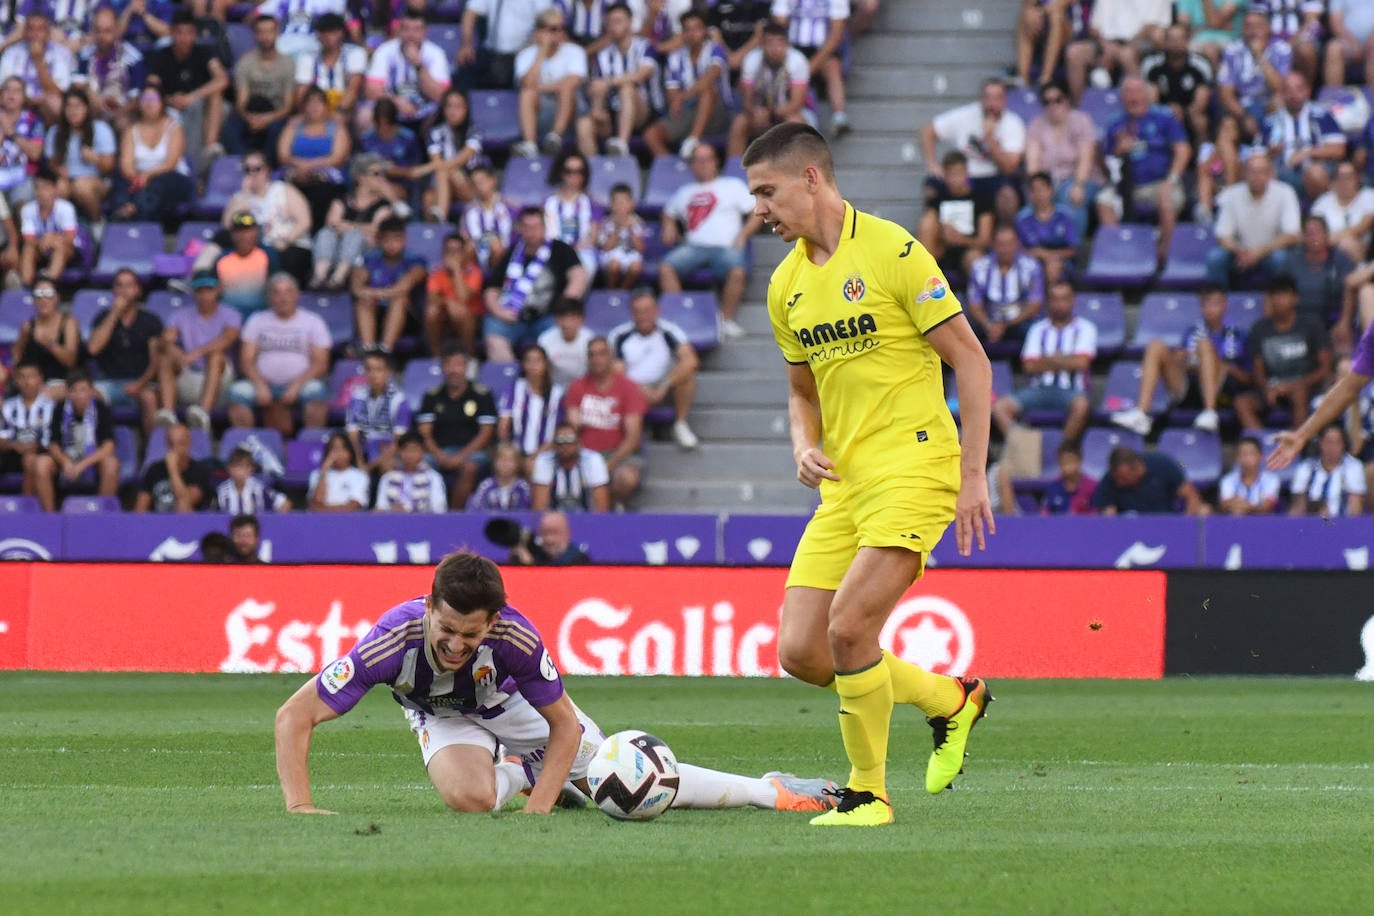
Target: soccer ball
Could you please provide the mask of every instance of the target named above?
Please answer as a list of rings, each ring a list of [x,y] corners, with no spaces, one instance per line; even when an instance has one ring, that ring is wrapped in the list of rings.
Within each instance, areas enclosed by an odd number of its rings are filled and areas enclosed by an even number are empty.
[[[593,799],[604,812],[618,820],[652,820],[669,808],[677,794],[679,782],[678,765],[674,753],[661,739],[640,730],[626,730],[611,735],[604,741],[588,765],[587,776]]]

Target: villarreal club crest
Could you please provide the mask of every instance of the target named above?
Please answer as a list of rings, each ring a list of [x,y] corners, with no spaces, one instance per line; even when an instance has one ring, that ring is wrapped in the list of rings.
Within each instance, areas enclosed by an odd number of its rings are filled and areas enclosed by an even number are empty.
[[[865,295],[866,286],[864,281],[860,274],[853,274],[846,279],[842,288],[842,293],[846,301],[853,303],[861,301]]]

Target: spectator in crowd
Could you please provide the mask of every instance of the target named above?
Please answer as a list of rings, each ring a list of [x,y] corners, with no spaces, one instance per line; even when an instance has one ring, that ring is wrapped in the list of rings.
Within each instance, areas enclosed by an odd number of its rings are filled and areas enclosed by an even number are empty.
[[[122,268],[114,276],[112,283],[113,304],[94,315],[87,351],[96,361],[102,378],[95,385],[101,397],[112,407],[137,406],[140,411],[145,437],[152,431],[157,407],[157,397],[154,384],[158,374],[161,351],[162,320],[144,308],[142,284],[132,270]]]
[[[1315,85],[1318,77],[1318,65],[1326,33],[1324,19],[1328,0],[1265,0],[1251,5],[1264,7],[1269,17],[1273,36],[1289,42],[1293,52],[1293,69],[1304,74],[1310,84]]]
[[[1259,136],[1263,120],[1283,90],[1283,79],[1290,72],[1292,61],[1292,48],[1287,42],[1273,36],[1270,21],[1265,12],[1252,6],[1246,13],[1242,25],[1242,38],[1225,47],[1217,77],[1218,95],[1223,111],[1234,115],[1240,124],[1242,139],[1248,141]]]
[[[183,127],[166,106],[161,88],[149,84],[139,93],[139,117],[125,130],[120,146],[120,164],[113,183],[112,218],[121,221],[136,220],[160,222],[169,219],[180,205],[192,199],[196,187],[186,161]]]
[[[267,291],[269,278],[280,270],[280,261],[276,250],[262,245],[261,226],[250,211],[240,211],[230,218],[228,232],[231,247],[225,252],[216,245],[207,245],[207,249],[195,262],[195,274],[207,270],[215,274],[220,286],[222,301],[245,318],[255,312],[267,307]],[[200,266],[208,261],[208,267]]]
[[[346,24],[344,16],[335,12],[325,12],[318,15],[314,22],[314,31],[319,46],[317,51],[288,55],[295,59],[295,105],[299,107],[305,91],[312,86],[324,90],[330,110],[348,120],[354,115],[360,98],[369,61],[366,49],[357,45],[345,42]]]
[[[383,42],[373,53],[366,77],[365,96],[374,102],[385,97],[395,104],[400,122],[412,128],[431,118],[438,109],[438,103],[451,84],[451,71],[449,61],[442,48],[426,37],[427,29],[424,12],[407,6],[401,15],[396,37]],[[366,117],[367,106],[359,106],[360,127],[365,129],[369,124]]]
[[[730,84],[728,62],[724,48],[709,37],[704,14],[690,9],[680,17],[682,43],[668,52],[664,72],[664,86],[666,93],[666,114],[647,128],[643,135],[644,142],[654,156],[678,154],[681,158],[691,161],[704,136],[725,134],[730,128],[733,94]]]
[[[399,439],[411,427],[411,411],[405,395],[395,382],[390,357],[383,353],[370,351],[363,356],[365,384],[355,387],[346,411],[345,429],[362,468],[371,474],[388,472],[394,468]]]
[[[541,333],[537,339],[537,344],[549,357],[554,382],[565,387],[587,374],[587,354],[588,346],[595,335],[585,324],[584,306],[580,300],[565,298],[555,302],[552,311],[554,325]]]
[[[974,195],[991,200],[999,188],[1019,172],[1026,149],[1026,127],[1020,116],[1008,110],[1006,87],[999,78],[984,80],[979,100],[941,113],[922,127],[920,138],[931,184],[945,181],[943,170],[931,167],[937,160],[935,150],[937,140],[956,148],[965,155]]]
[[[1287,273],[1291,257],[1290,249],[1299,242],[1301,213],[1297,195],[1290,186],[1275,180],[1271,158],[1265,150],[1254,149],[1243,165],[1244,181],[1226,188],[1217,198],[1216,246],[1208,251],[1206,256],[1208,281],[1227,289],[1240,276],[1259,269],[1271,276]]]
[[[540,516],[537,535],[530,544],[518,544],[511,550],[509,562],[527,566],[563,566],[590,565],[591,559],[580,545],[573,543],[568,516],[563,511],[546,511]]]
[[[991,200],[976,195],[968,178],[967,160],[963,153],[952,149],[943,157],[941,170],[944,178],[938,182],[927,181],[924,188],[925,204],[918,228],[918,237],[945,273],[967,273],[973,264],[990,246],[993,233],[994,217]]]
[[[468,0],[464,9],[461,27],[461,44],[457,54],[457,63],[480,88],[508,90],[516,87],[516,59],[519,52],[530,43],[534,33],[542,24],[539,15],[554,6],[553,0]],[[479,19],[486,19],[485,41],[479,44],[476,28]]]
[[[278,272],[268,281],[268,309],[254,313],[243,325],[240,348],[240,379],[230,386],[229,421],[235,427],[253,427],[255,407],[262,409],[263,425],[276,429],[288,438],[293,430],[292,413],[297,404],[301,405],[305,427],[323,427],[327,425],[329,392],[323,380],[329,369],[329,357],[332,341],[327,325],[319,315],[298,307],[299,286],[289,274]]]
[[[44,145],[45,157],[58,178],[57,197],[72,201],[89,222],[96,223],[102,220],[103,203],[110,188],[109,176],[113,174],[117,150],[115,135],[109,124],[102,120],[92,118],[91,103],[84,93],[75,88],[65,91],[61,116],[47,132]]]
[[[0,175],[0,189],[12,209],[16,209],[33,197],[33,185],[30,179],[31,165],[35,166],[43,157],[44,123],[28,105],[24,81],[18,76],[0,77]]]
[[[556,6],[538,13],[538,26],[529,45],[521,50],[515,59],[514,72],[519,92],[519,126],[522,139],[513,146],[514,155],[531,158],[542,150],[545,155],[557,155],[577,112],[578,95],[588,77],[587,56],[579,46],[567,40],[563,14]],[[536,144],[536,137],[542,137],[541,145]]]
[[[5,199],[4,193],[0,193],[0,274],[3,274],[5,289],[21,289],[24,285],[19,273],[21,236],[14,219],[13,213]],[[0,386],[4,380],[0,377]]]
[[[47,393],[55,402],[66,398],[65,377],[77,367],[81,346],[80,331],[76,319],[59,308],[57,288],[51,278],[44,275],[38,277],[30,294],[34,307],[34,315],[22,322],[13,351],[13,363],[32,362],[39,368],[46,380]],[[0,391],[4,391],[4,384],[0,380]]]
[[[160,361],[158,393],[161,405],[157,416],[160,422],[176,422],[175,408],[179,406],[186,408],[186,424],[193,429],[210,430],[211,424],[210,411],[223,402],[234,379],[231,353],[238,342],[243,319],[239,312],[220,302],[218,277],[211,271],[200,271],[193,276],[191,283],[195,304],[194,308],[181,307],[173,311],[162,334],[162,357]]]
[[[423,439],[428,459],[446,478],[454,478],[449,485],[449,506],[455,510],[462,510],[477,482],[486,472],[489,465],[487,450],[494,440],[497,420],[497,409],[491,392],[486,386],[468,382],[468,356],[460,349],[449,344],[441,354],[441,366],[444,382],[426,392],[415,419],[417,431]]]
[[[755,201],[744,182],[735,176],[722,176],[719,153],[713,146],[703,144],[694,150],[690,158],[694,181],[679,188],[669,200],[662,217],[662,241],[670,249],[660,265],[659,284],[664,293],[681,292],[684,280],[700,269],[709,269],[717,282],[723,284],[720,300],[722,336],[732,340],[745,336],[746,332],[735,320],[746,286],[749,241],[762,225],[762,219],[754,213]]]
[[[846,112],[846,97],[841,49],[851,12],[849,0],[828,0],[823,4],[802,0],[773,0],[772,13],[775,21],[788,26],[790,44],[799,50],[807,60],[811,76],[823,82],[832,110],[832,131],[837,138],[849,133],[850,127]]]
[[[771,0],[719,0],[708,9],[709,34],[712,40],[726,49],[729,68],[736,77],[741,73],[744,59],[761,44],[764,29],[773,24],[770,20]],[[857,37],[860,12],[856,11],[849,24],[851,38]]]
[[[1324,328],[1316,321],[1304,319],[1297,311],[1297,288],[1291,276],[1284,274],[1269,279],[1266,289],[1267,295],[1266,316],[1254,325],[1248,336],[1246,348],[1253,362],[1253,389],[1240,393],[1235,400],[1235,409],[1244,430],[1263,430],[1262,416],[1285,403],[1291,411],[1293,425],[1300,425],[1307,418],[1311,398],[1325,382],[1332,368],[1332,355]]]
[[[1063,441],[1077,443],[1081,439],[1089,417],[1088,369],[1097,351],[1097,330],[1090,320],[1074,315],[1075,296],[1071,285],[1062,281],[1050,287],[1046,317],[1035,321],[1027,332],[1021,354],[1022,367],[1031,381],[1013,396],[998,398],[993,406],[993,418],[1005,437],[1024,411],[1055,411],[1064,413]]]
[[[1311,202],[1328,190],[1337,163],[1346,158],[1346,137],[1327,108],[1312,101],[1311,86],[1300,72],[1290,72],[1282,80],[1282,102],[1264,121],[1263,138],[1278,166],[1278,177],[1293,188],[1304,201]]]
[[[1065,276],[1065,265],[1074,258],[1079,239],[1076,221],[1068,209],[1055,203],[1053,179],[1046,171],[1031,174],[1028,180],[1029,202],[1017,216],[1015,227],[1021,246],[1028,255],[1042,263],[1046,282],[1055,282]]]
[[[302,193],[289,182],[272,178],[266,155],[258,151],[250,151],[242,159],[243,179],[240,189],[229,198],[223,214],[223,226],[232,229],[239,214],[246,212],[253,216],[257,228],[261,229],[260,245],[274,251],[282,267],[300,282],[311,274],[311,220],[310,205]]]
[[[543,510],[551,508],[576,512],[606,512],[610,510],[612,498],[611,476],[604,459],[600,453],[581,444],[575,424],[565,421],[558,425],[553,441],[553,449],[542,452],[536,459],[531,473],[532,491],[532,509]]]
[[[492,475],[482,481],[469,499],[466,508],[470,512],[519,511],[530,509],[532,504],[531,487],[522,470],[523,461],[519,447],[510,442],[503,442],[494,447],[492,463]]]
[[[110,122],[121,132],[132,122],[137,106],[137,97],[145,82],[145,67],[142,53],[129,42],[122,40],[116,14],[111,7],[100,5],[91,14],[91,42],[81,47],[78,53],[71,88],[64,93],[63,109],[72,88],[88,100],[88,113],[92,106],[99,117]]]
[[[1032,72],[1037,49],[1041,49],[1040,84],[1042,88],[1052,80],[1072,30],[1069,13],[1074,4],[1070,2],[1041,2],[1037,0],[1024,0],[1016,28],[1016,79],[1020,86],[1032,86]]]
[[[197,43],[198,30],[194,13],[183,7],[174,11],[171,22],[171,43],[152,52],[146,59],[147,82],[161,87],[167,106],[178,114],[184,129],[186,157],[198,170],[208,168],[209,162],[225,151],[219,140],[224,121],[224,93],[231,83],[223,65],[210,49]]]
[[[1185,333],[1176,348],[1159,338],[1149,340],[1142,359],[1140,387],[1133,408],[1111,414],[1111,422],[1144,436],[1149,434],[1153,425],[1150,409],[1158,382],[1163,379],[1172,403],[1185,408],[1201,407],[1193,426],[1214,433],[1220,424],[1216,409],[1221,391],[1235,394],[1249,386],[1252,377],[1244,363],[1246,349],[1244,332],[1224,322],[1227,305],[1225,292],[1219,287],[1208,285],[1200,291],[1201,321]]]
[[[1152,208],[1157,212],[1160,231],[1158,248],[1161,258],[1166,255],[1178,215],[1186,200],[1181,178],[1193,154],[1182,125],[1166,107],[1150,105],[1149,89],[1140,77],[1128,77],[1123,81],[1120,92],[1123,111],[1108,127],[1103,146],[1109,170],[1113,173],[1113,182],[1098,194],[1096,204],[1099,220],[1102,225],[1115,225],[1123,221],[1136,221],[1140,207]]]
[[[650,39],[659,53],[665,55],[685,41],[684,29],[681,17],[693,8],[692,0],[624,0],[631,9],[633,27],[636,33]]]
[[[170,21],[172,17],[173,5],[172,0],[113,0],[118,14],[117,26],[119,34],[132,40],[140,45],[149,46],[158,40],[167,38],[170,33]]]
[[[1233,41],[1240,39],[1243,13],[1241,0],[1175,0],[1175,24],[1172,28],[1182,28],[1185,43],[1191,34],[1192,53],[1199,53],[1209,65],[1207,84],[1212,83],[1212,74],[1219,63],[1224,47]],[[1170,32],[1166,30],[1165,41],[1166,47],[1171,41]],[[1147,62],[1142,62],[1142,74],[1149,70]]]
[[[635,213],[633,192],[627,184],[617,184],[610,190],[610,211],[600,223],[596,240],[596,245],[606,286],[611,289],[631,289],[637,284],[643,269],[643,256],[646,244],[647,228],[643,220]]]
[[[1324,519],[1359,516],[1364,512],[1367,493],[1367,484],[1364,466],[1349,452],[1350,442],[1346,431],[1337,424],[1326,428],[1320,435],[1317,455],[1299,465],[1292,478],[1289,514],[1296,516],[1315,514]]]
[[[595,156],[603,139],[607,155],[628,156],[630,136],[645,127],[654,112],[663,107],[658,80],[658,63],[649,39],[633,33],[631,13],[627,4],[616,2],[606,7],[603,16],[605,42],[594,54],[589,53],[593,75],[586,87],[589,109],[577,122],[578,148],[585,157]]]
[[[17,75],[24,84],[27,95],[37,113],[44,119],[55,119],[61,110],[62,94],[70,87],[75,66],[73,55],[64,43],[53,40],[49,11],[46,4],[30,4],[25,15],[21,37],[16,32],[16,38],[0,55],[0,81]]]
[[[261,558],[261,526],[256,516],[252,514],[237,514],[230,520],[230,535],[232,548],[228,561],[241,564],[259,564],[264,562]]]
[[[429,513],[443,513],[449,508],[443,477],[425,461],[425,445],[419,433],[408,431],[400,434],[396,446],[399,466],[382,473],[377,489],[375,509],[380,512]]]
[[[77,217],[75,206],[69,201],[58,196],[58,175],[44,162],[33,177],[34,198],[20,207],[21,244],[20,275],[26,286],[32,286],[39,271],[58,279],[76,255]]]
[[[442,97],[438,122],[429,131],[427,149],[432,175],[431,186],[425,193],[425,213],[428,220],[447,223],[454,200],[465,204],[473,198],[475,192],[467,170],[486,161],[481,137],[472,126],[468,98],[462,90],[451,88]]]
[[[54,406],[46,451],[37,454],[33,463],[33,490],[45,512],[56,509],[58,495],[80,488],[94,488],[100,496],[117,496],[121,466],[115,451],[113,416],[109,408],[97,397],[89,376],[81,370],[73,370],[66,379],[66,399]]]
[[[579,431],[582,446],[598,453],[604,458],[610,477],[610,498],[615,506],[625,506],[638,489],[643,471],[641,449],[644,415],[649,407],[640,387],[616,370],[613,351],[605,338],[595,336],[588,346],[588,374],[570,384],[565,400],[565,417]]]
[[[69,0],[69,2],[51,4],[51,23],[54,39],[66,45],[71,52],[76,55],[92,31],[92,4],[78,0]],[[10,15],[9,20],[11,24],[20,17]]]
[[[787,28],[773,21],[762,27],[762,39],[759,45],[744,56],[739,78],[740,108],[731,125],[727,149],[728,156],[742,156],[749,143],[771,127],[785,122],[803,122],[816,126],[817,120],[810,88],[811,70],[805,55],[789,44]]]
[[[49,449],[52,423],[56,405],[45,391],[45,379],[38,365],[32,361],[16,362],[13,368],[14,395],[6,398],[0,406],[0,473],[23,475],[22,494],[30,496],[37,494],[37,472],[40,459]]]
[[[1374,189],[1362,186],[1358,169],[1354,163],[1346,161],[1337,164],[1332,188],[1315,200],[1310,212],[1323,220],[1328,230],[1330,244],[1346,254],[1355,263],[1363,262],[1370,249],[1371,231],[1374,227]]]
[[[243,153],[252,150],[272,156],[278,148],[278,137],[292,112],[295,99],[296,62],[276,48],[281,26],[274,15],[261,14],[251,23],[255,47],[236,60],[233,73],[235,100],[234,110],[227,116],[224,129],[225,145],[232,153]]]
[[[166,452],[164,456],[147,467],[139,484],[133,512],[180,513],[201,511],[213,490],[209,474],[202,463],[191,456],[191,432],[185,425],[175,424],[166,428]]]
[[[1242,437],[1237,445],[1235,463],[1231,471],[1222,477],[1219,484],[1218,508],[1221,512],[1235,516],[1272,514],[1278,506],[1281,483],[1277,475],[1263,467],[1263,449],[1259,438],[1251,434]]]
[[[497,362],[513,362],[515,350],[537,339],[553,323],[549,311],[551,304],[565,298],[582,299],[588,288],[590,279],[573,249],[561,240],[547,236],[544,209],[529,206],[520,212],[518,238],[506,256],[489,274],[488,285],[484,291],[485,317],[483,321],[483,332],[488,359]]]
[[[1180,502],[1187,515],[1210,515],[1210,507],[1200,496],[1193,484],[1187,480],[1182,468],[1174,458],[1161,452],[1140,453],[1127,446],[1118,446],[1110,452],[1107,475],[1097,485],[1091,503],[1103,516],[1134,514],[1165,514],[1175,512]]]
[[[239,446],[231,452],[226,462],[227,478],[219,484],[215,491],[218,511],[234,515],[254,516],[259,513],[288,511],[291,507],[290,500],[259,476],[259,467],[252,450],[247,447]]]
[[[1093,86],[1105,88],[1111,85],[1115,76],[1138,76],[1139,48],[1158,46],[1162,41],[1163,29],[1171,23],[1172,5],[1168,0],[1094,0],[1085,30],[1071,41],[1065,52],[1065,71],[1071,96],[1076,101],[1081,99],[1091,74]]]
[[[1095,513],[1092,498],[1097,486],[1097,481],[1082,472],[1082,454],[1078,444],[1070,441],[1060,441],[1056,454],[1059,476],[1048,484],[1041,500],[1041,515],[1085,515]]]
[[[579,152],[573,151],[560,156],[550,171],[548,181],[556,190],[544,201],[546,231],[549,237],[560,239],[575,250],[588,278],[594,278],[598,270],[599,260],[596,242],[598,227],[595,208],[586,190],[590,175],[589,160]]]
[[[358,466],[359,456],[345,433],[337,431],[328,436],[320,468],[311,472],[307,492],[307,508],[312,512],[353,512],[366,509],[371,501],[371,483],[367,473]]]
[[[1192,142],[1196,144],[1209,136],[1209,115],[1214,77],[1214,66],[1207,56],[1189,48],[1188,26],[1178,23],[1165,30],[1164,43],[1159,51],[1144,58],[1141,64],[1141,76],[1151,88],[1156,103],[1168,107],[1178,121],[1186,126]],[[1219,60],[1219,46],[1213,43],[1205,45],[1215,50]],[[1235,0],[1228,0],[1232,8],[1236,6]],[[1203,0],[1192,0],[1200,4]]]
[[[650,289],[641,289],[632,296],[630,304],[631,320],[614,328],[607,337],[616,359],[616,369],[640,387],[649,408],[668,403],[670,395],[675,418],[672,431],[677,445],[688,450],[696,448],[700,442],[687,421],[695,395],[699,359],[685,332],[676,324],[661,317],[657,300]]]
[[[389,191],[388,198],[396,215],[406,218],[410,215],[410,208],[406,201],[414,184],[428,172],[428,166],[422,164],[420,144],[415,131],[400,124],[398,106],[392,99],[385,97],[375,101],[372,110],[373,128],[361,134],[357,146],[362,153],[376,155],[386,164]]]
[[[1326,86],[1343,86],[1351,75],[1355,75],[1353,82],[1362,82],[1374,88],[1374,7],[1362,0],[1328,0],[1327,22],[1331,37],[1325,47],[1323,66]]]
[[[376,246],[378,226],[393,215],[388,197],[385,167],[380,158],[370,154],[354,156],[350,168],[352,189],[343,197],[331,202],[320,229],[315,233],[313,245],[313,268],[310,287],[316,289],[340,290],[347,285],[353,269],[361,263],[367,250]]]
[[[485,273],[503,260],[512,243],[514,232],[514,220],[508,207],[498,194],[496,177],[490,166],[478,166],[469,174],[474,190],[474,198],[465,209],[462,224],[463,233],[474,243],[479,264]]]
[[[244,19],[251,25],[259,15],[273,16],[279,22],[279,35],[277,47],[283,54],[293,58],[304,57],[316,52],[320,46],[317,34],[317,19],[311,17],[330,10],[341,18],[347,7],[346,0],[267,0],[259,3]],[[341,23],[340,32],[344,31]]]
[[[1029,173],[1048,172],[1054,183],[1056,204],[1066,208],[1074,220],[1078,238],[1086,238],[1089,208],[1094,204],[1104,178],[1098,165],[1098,138],[1097,129],[1090,116],[1072,107],[1066,91],[1056,83],[1041,85],[1039,93],[1043,112],[1032,120],[1026,131],[1025,148],[1025,165]],[[951,180],[946,169],[946,184]]]
[[[1039,314],[1045,298],[1045,274],[1040,262],[1022,250],[1017,228],[1003,223],[994,231],[992,251],[973,263],[970,273],[970,282],[965,303],[975,331],[987,344],[1019,344],[1026,339],[1027,330]]]
[[[277,160],[284,178],[302,193],[309,205],[311,225],[322,226],[332,203],[343,197],[347,186],[343,169],[351,153],[351,140],[342,116],[330,112],[324,90],[313,87],[304,92],[299,113],[287,122],[277,140]]]
[[[482,300],[484,279],[474,245],[462,234],[453,231],[443,241],[442,260],[429,273],[426,283],[426,300],[424,319],[426,341],[431,355],[440,353],[445,342],[455,334],[465,353],[473,354],[476,341],[476,333],[484,313]]]
[[[1195,175],[1197,200],[1194,210],[1194,220],[1201,224],[1209,225],[1213,222],[1216,199],[1220,191],[1240,181],[1242,160],[1248,157],[1251,147],[1246,147],[1242,151],[1239,121],[1234,115],[1225,114],[1220,117],[1213,141],[1201,143],[1195,162]]]
[[[532,469],[535,456],[551,447],[567,387],[553,381],[549,359],[546,352],[536,344],[526,349],[521,358],[521,373],[514,385],[501,397],[497,430],[497,441],[514,443],[526,460],[526,470]]]
[[[1345,295],[1345,284],[1355,265],[1346,253],[1331,246],[1326,222],[1319,216],[1310,213],[1302,222],[1302,248],[1290,258],[1289,268],[1298,290],[1298,308],[1301,316],[1315,321],[1324,328],[1329,327],[1346,350],[1354,342],[1349,332],[1351,315],[1343,309],[1348,301]]]
[[[199,544],[199,550],[202,562],[208,564],[229,564],[234,562],[234,545],[230,536],[218,531],[210,531],[201,537]]]
[[[406,250],[406,223],[398,217],[389,217],[378,226],[376,249],[366,254],[361,265],[353,269],[351,283],[358,345],[364,350],[378,348],[387,353],[393,352],[413,310],[418,316],[424,308],[421,304],[428,272],[423,259]],[[380,337],[378,333],[378,317],[384,311]]]

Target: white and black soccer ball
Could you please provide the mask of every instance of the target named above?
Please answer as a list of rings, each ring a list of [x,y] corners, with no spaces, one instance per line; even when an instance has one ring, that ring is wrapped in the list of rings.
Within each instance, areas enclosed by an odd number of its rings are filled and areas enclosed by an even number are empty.
[[[670,807],[678,792],[679,774],[676,757],[667,744],[655,736],[639,730],[624,730],[606,738],[588,765],[587,778],[592,797],[601,810],[615,819],[647,821],[656,818]]]

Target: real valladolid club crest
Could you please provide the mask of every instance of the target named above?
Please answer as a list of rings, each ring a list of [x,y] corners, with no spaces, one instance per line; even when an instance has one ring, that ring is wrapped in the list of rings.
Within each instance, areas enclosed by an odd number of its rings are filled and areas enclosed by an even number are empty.
[[[858,302],[864,297],[866,290],[866,285],[861,275],[856,274],[848,277],[843,285],[842,292],[845,299],[850,302]]]

